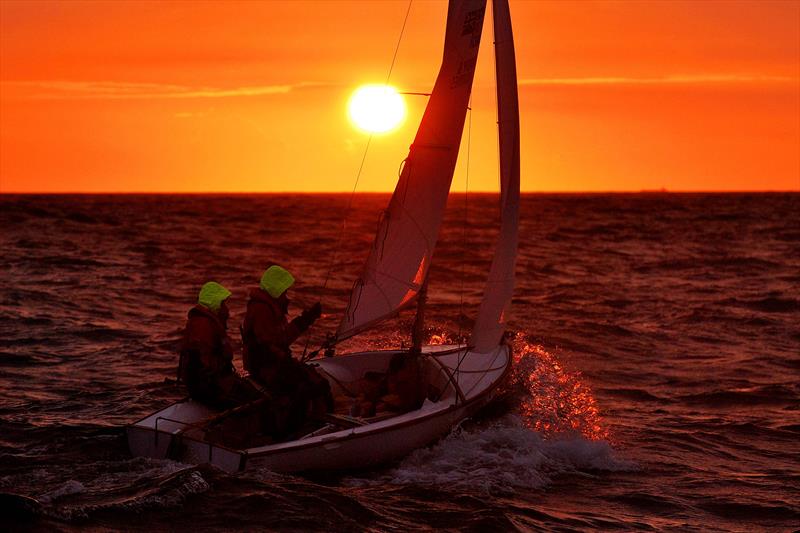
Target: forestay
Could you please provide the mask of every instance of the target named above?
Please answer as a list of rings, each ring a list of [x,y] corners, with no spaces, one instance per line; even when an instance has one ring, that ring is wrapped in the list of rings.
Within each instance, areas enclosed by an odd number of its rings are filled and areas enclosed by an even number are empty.
[[[506,315],[513,294],[518,235],[519,207],[520,165],[519,111],[514,47],[510,14],[507,0],[493,0],[498,113],[501,191],[500,207],[501,215],[500,234],[470,343],[477,352],[486,352],[498,345],[505,328]]]
[[[481,36],[486,0],[453,0],[449,5],[442,65],[416,136],[405,161],[392,198],[380,221],[376,237],[362,273],[354,285],[348,306],[337,334],[338,339],[346,338],[392,315],[416,298],[426,277],[437,239],[455,167],[473,80]]]

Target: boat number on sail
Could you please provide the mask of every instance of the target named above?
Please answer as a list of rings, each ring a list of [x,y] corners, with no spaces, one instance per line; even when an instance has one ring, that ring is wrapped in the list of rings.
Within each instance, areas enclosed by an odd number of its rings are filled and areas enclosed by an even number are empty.
[[[478,47],[480,43],[485,7],[482,8],[473,10],[466,13],[461,36],[470,36],[469,45],[470,50]],[[456,88],[465,84],[470,84],[472,80],[477,60],[477,50],[476,56],[471,58],[464,59],[459,63],[457,71],[452,78],[451,84],[451,88]]]
[[[480,37],[484,15],[485,7],[479,9],[473,10],[466,14],[465,20],[461,36],[472,34],[472,39],[470,43],[471,48],[480,45]]]

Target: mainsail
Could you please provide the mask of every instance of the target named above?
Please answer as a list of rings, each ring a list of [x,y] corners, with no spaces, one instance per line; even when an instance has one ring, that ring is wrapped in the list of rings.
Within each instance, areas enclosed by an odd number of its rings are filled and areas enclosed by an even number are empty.
[[[362,273],[354,285],[348,306],[337,333],[339,339],[346,338],[392,315],[415,299],[426,278],[437,239],[456,163],[470,95],[481,37],[486,0],[454,0],[449,3],[442,65],[420,125],[390,202],[380,221],[376,237]]]
[[[500,160],[501,194],[500,204],[501,218],[500,234],[470,343],[476,352],[487,352],[496,346],[502,337],[505,326],[506,313],[513,295],[518,236],[520,173],[519,113],[515,56],[510,14],[507,0],[493,0],[493,18],[494,24]]]

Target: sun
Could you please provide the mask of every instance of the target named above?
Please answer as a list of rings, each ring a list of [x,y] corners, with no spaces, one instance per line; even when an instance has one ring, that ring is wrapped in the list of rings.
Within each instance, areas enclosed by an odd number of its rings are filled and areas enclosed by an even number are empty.
[[[365,85],[358,88],[352,95],[348,104],[348,115],[353,124],[361,130],[371,133],[384,133],[394,129],[404,122],[406,115],[406,106],[403,98],[396,89],[388,85]]]

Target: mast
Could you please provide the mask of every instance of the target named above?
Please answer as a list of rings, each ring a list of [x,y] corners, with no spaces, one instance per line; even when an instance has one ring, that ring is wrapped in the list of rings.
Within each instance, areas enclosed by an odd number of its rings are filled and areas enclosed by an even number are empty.
[[[426,278],[417,297],[417,310],[414,323],[412,329],[412,346],[410,352],[413,353],[421,353],[421,348],[423,340],[425,307],[427,302],[428,279]]]

